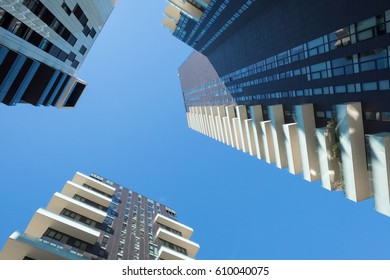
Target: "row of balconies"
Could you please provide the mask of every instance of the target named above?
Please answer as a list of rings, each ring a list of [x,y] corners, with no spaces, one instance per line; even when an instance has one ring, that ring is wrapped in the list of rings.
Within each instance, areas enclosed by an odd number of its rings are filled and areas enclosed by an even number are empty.
[[[97,180],[77,172],[72,181],[68,181],[63,188],[61,193],[55,193],[49,203],[46,209],[41,208],[37,210],[27,227],[23,235],[15,233],[10,236],[0,255],[0,259],[22,259],[26,256],[36,259],[51,259],[55,258],[64,259],[85,258],[83,254],[80,258],[80,253],[74,254],[73,252],[65,250],[67,246],[56,246],[56,252],[47,252],[47,248],[41,247],[48,241],[43,236],[47,229],[50,228],[76,239],[80,240],[89,244],[95,244],[100,235],[100,231],[93,227],[60,214],[64,209],[68,210],[98,223],[102,223],[106,217],[107,213],[100,209],[105,209],[110,205],[111,201],[110,197],[114,194],[116,189]],[[56,244],[51,241],[50,244]],[[29,238],[22,238],[27,236]],[[31,242],[35,239],[35,242]]]
[[[164,11],[165,17],[162,22],[164,26],[165,26],[172,32],[176,30],[178,22],[183,14],[192,19],[198,21],[201,17],[205,8],[209,5],[210,0],[190,0],[192,1],[186,0],[167,0],[168,4],[166,10]]]
[[[263,120],[263,109],[261,105],[256,105],[247,107],[243,105],[217,106],[202,106],[190,107],[187,116],[189,127],[197,131],[258,158],[270,163],[275,163],[278,168],[288,168],[289,172],[293,174],[303,173],[304,179],[310,182],[320,180],[324,188],[331,190],[342,188],[347,198],[356,202],[374,197],[376,210],[381,213],[390,216],[390,194],[389,179],[390,175],[388,166],[390,158],[390,133],[383,133],[372,135],[365,135],[364,132],[361,103],[350,103],[337,105],[333,128],[329,127],[316,128],[314,108],[312,104],[294,105],[295,123],[285,123],[283,105],[267,106],[269,120]],[[367,162],[366,153],[366,141],[370,156]],[[335,153],[335,148],[340,150],[339,159]],[[369,172],[367,166],[371,166]]]
[[[159,225],[159,227],[154,238],[156,240],[160,240],[160,247],[158,253],[158,259],[171,260],[187,260],[194,259],[199,249],[199,245],[189,240],[193,232],[193,229],[172,219],[166,217],[160,214],[157,214],[154,220],[154,223]],[[176,249],[178,246],[181,250]],[[167,244],[172,245],[167,247]]]
[[[0,259],[22,259],[26,257],[36,259],[93,259],[97,257],[88,253],[45,236],[45,232],[50,229],[88,244],[95,244],[101,233],[98,229],[69,217],[70,213],[89,221],[94,221],[96,225],[103,223],[107,215],[107,211],[101,210],[108,208],[111,202],[110,197],[114,196],[115,188],[77,172],[72,181],[68,181],[63,188],[61,193],[55,193],[45,209],[41,208],[37,210],[23,234],[16,232],[11,235],[0,254]],[[174,220],[158,214],[153,222],[160,226],[153,240],[161,244],[158,254],[159,259],[187,260],[195,258],[200,246],[189,240],[192,234],[192,229]],[[62,215],[65,208],[68,215]]]

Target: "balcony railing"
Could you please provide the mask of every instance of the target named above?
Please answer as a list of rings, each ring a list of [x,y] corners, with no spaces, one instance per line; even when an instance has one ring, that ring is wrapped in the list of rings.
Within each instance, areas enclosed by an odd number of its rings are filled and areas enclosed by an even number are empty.
[[[91,254],[84,251],[80,251],[79,249],[59,242],[53,239],[46,237],[39,238],[26,234],[21,234],[15,239],[36,248],[43,250],[48,252],[62,257],[66,259],[75,260],[90,260],[97,259],[97,257]]]

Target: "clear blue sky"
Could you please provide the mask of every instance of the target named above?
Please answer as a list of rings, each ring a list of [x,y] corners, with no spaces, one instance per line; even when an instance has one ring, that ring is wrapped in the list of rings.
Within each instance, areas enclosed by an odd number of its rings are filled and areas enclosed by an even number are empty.
[[[71,179],[76,171],[99,174],[173,208],[177,211],[180,221],[194,228],[193,240],[201,245],[197,259],[390,259],[390,219],[374,211],[373,200],[356,203],[346,200],[342,192],[329,192],[316,183],[305,182],[300,175],[290,175],[286,169],[282,170],[189,129],[186,120],[177,69],[192,50],[172,36],[161,24],[166,1],[119,0],[118,4],[79,72],[79,77],[87,81],[88,86],[75,109],[69,110],[21,105],[10,107],[0,105],[1,136],[0,141],[1,190],[0,207],[3,218],[0,228],[0,248],[14,230],[24,230],[36,209],[46,206],[54,192],[61,190],[66,181]]]

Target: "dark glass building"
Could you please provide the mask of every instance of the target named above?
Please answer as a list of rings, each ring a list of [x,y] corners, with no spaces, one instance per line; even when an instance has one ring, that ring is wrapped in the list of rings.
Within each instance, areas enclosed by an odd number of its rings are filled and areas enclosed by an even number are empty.
[[[175,210],[148,198],[98,175],[94,174],[87,176],[77,172],[72,181],[67,182],[60,193],[55,193],[47,207],[38,209],[32,218],[24,233],[14,232],[9,238],[0,253],[0,259],[11,260],[28,260],[32,259],[47,260],[57,259],[90,260],[151,260],[160,259],[181,260],[194,259],[199,249],[199,245],[189,240],[193,231],[192,229],[178,222]]]
[[[390,216],[388,156],[388,135],[390,125],[390,1],[342,1],[233,0],[189,1],[171,0],[165,13],[164,23],[178,39],[195,49],[179,69],[179,73],[189,125],[192,128],[243,151],[275,164],[280,168],[288,168],[292,174],[303,173],[304,178],[309,181],[321,180],[323,186],[329,190],[340,189],[344,191],[347,198],[356,201],[374,198],[376,210]]]
[[[113,9],[116,1],[112,0],[97,1],[55,0],[31,0],[15,1],[5,0],[0,2],[0,101],[7,105],[15,105],[19,103],[27,103],[37,106],[54,106],[60,108],[71,108],[75,106],[86,86],[85,82],[75,76],[77,72]]]

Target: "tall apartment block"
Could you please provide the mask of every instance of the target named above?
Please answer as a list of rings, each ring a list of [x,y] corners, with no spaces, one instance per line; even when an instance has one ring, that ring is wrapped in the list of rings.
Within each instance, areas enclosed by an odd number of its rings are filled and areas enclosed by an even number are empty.
[[[28,260],[32,259],[51,260],[149,260],[161,259],[168,260],[189,260],[194,259],[199,249],[199,245],[189,240],[193,231],[190,227],[178,222],[175,210],[139,194],[96,174],[89,176],[77,172],[72,181],[67,182],[60,193],[55,193],[46,208],[39,208],[32,218],[24,233],[14,232],[9,238],[0,253],[0,259],[11,260]]]
[[[355,202],[373,198],[376,210],[390,217],[390,146],[390,1],[341,0],[336,2],[321,0],[316,1],[304,0],[233,0],[187,1],[169,0],[164,23],[177,38],[195,50],[178,69],[189,127],[235,148],[271,163],[275,163],[278,168],[287,168],[292,175],[302,173],[304,179],[310,182],[320,180],[323,186],[329,190],[340,189],[344,191],[347,198]]]
[[[78,78],[76,74],[114,7],[116,0],[83,1],[73,0],[0,0],[0,100],[3,104],[12,105],[19,103],[27,103],[37,106],[54,106],[60,108],[70,108],[75,106],[86,86],[85,82]]]

